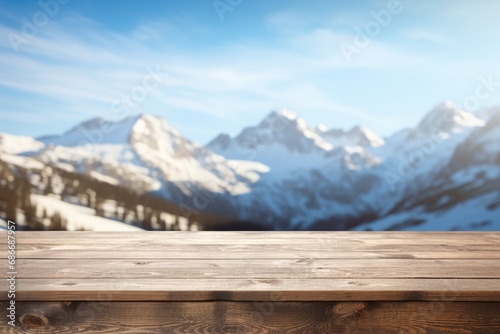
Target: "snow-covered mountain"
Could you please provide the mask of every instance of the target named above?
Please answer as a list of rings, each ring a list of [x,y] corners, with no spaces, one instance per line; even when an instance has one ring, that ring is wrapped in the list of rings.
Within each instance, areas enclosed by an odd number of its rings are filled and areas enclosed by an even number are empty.
[[[41,149],[44,145],[43,143],[34,139],[30,137],[24,136],[18,136],[0,133],[0,152],[11,154],[18,154],[23,152],[34,151]]]
[[[237,165],[184,138],[179,132],[163,119],[149,115],[139,115],[114,123],[98,118],[85,122],[59,136],[45,137],[38,139],[45,144],[45,148],[31,155],[44,162],[62,166],[70,166],[81,171],[89,170],[110,178],[121,184],[126,184],[147,191],[157,191],[172,199],[181,194],[169,193],[172,188],[180,190],[183,195],[190,196],[200,189],[214,193],[226,193],[234,196],[250,191],[248,185],[258,180],[261,174],[268,170],[265,166],[252,162],[242,162]]]
[[[375,133],[369,129],[364,127],[357,126],[348,131],[344,131],[343,129],[329,129],[324,126],[317,126],[314,130],[318,135],[331,144],[336,147],[343,146],[353,146],[372,147],[376,147],[384,145],[385,141]]]
[[[397,152],[406,152],[406,158],[401,161],[398,170],[392,169],[393,173],[388,180],[394,187],[392,194],[396,194],[392,207],[384,212],[372,223],[358,226],[357,229],[458,230],[500,230],[500,145],[500,113],[479,111],[476,115],[459,109],[447,102],[433,109],[416,128],[406,131],[404,137],[398,136],[398,140],[404,138],[403,143],[392,147],[398,147]],[[410,150],[401,149],[409,145]]]
[[[389,230],[500,230],[500,151],[498,143],[500,143],[500,115],[490,119],[486,125],[472,130],[450,153],[445,155],[442,149],[439,155],[445,157],[437,170],[428,176],[424,174],[412,181],[420,185],[413,189],[409,187],[402,194],[397,204],[393,206],[390,212],[367,224],[357,226],[356,229]]]
[[[409,134],[412,138],[421,138],[429,136],[447,136],[461,132],[466,128],[485,126],[485,121],[477,117],[472,113],[462,110],[455,106],[450,102],[447,101],[439,105],[426,115],[413,131]]]
[[[384,140],[367,128],[357,126],[348,131],[340,129],[329,129],[324,126],[310,127],[304,119],[300,118],[293,112],[284,110],[271,112],[261,123],[256,126],[245,128],[240,134],[233,138],[226,134],[220,134],[205,146],[210,150],[231,159],[252,159],[270,166],[272,170],[294,169],[315,166],[323,160],[328,153],[336,148],[348,146],[377,147],[384,144]]]
[[[340,129],[329,129],[325,126],[311,128],[303,121],[288,113],[274,113],[269,116],[275,122],[267,121],[263,124],[272,124],[284,118],[284,124],[294,124],[292,128],[302,130],[269,135],[270,140],[253,153],[254,159],[270,166],[272,172],[253,188],[254,204],[259,198],[272,204],[268,214],[276,223],[285,220],[286,228],[299,229],[348,229],[354,226],[372,228],[361,223],[386,219],[418,203],[433,200],[434,187],[460,150],[461,145],[491,126],[498,133],[500,129],[497,125],[486,125],[496,112],[488,110],[475,114],[459,109],[449,102],[444,102],[431,110],[415,128],[406,129],[386,139],[381,138],[367,128],[358,127],[348,131]],[[246,141],[259,138],[258,132],[269,128],[261,125],[246,129],[236,139],[222,134],[206,146],[226,157],[231,157],[247,148]],[[294,150],[286,144],[288,134],[297,138],[316,138],[312,143],[322,143],[303,151]],[[472,157],[474,149],[483,160],[485,155],[492,156],[491,152],[474,148],[464,155]],[[427,226],[422,222],[413,225],[395,221],[394,225],[404,228]],[[495,139],[485,134],[483,142],[495,147]],[[464,222],[456,221],[453,228],[467,228],[467,217]],[[500,171],[500,162],[488,167]],[[500,218],[495,222],[500,229]],[[323,141],[318,140],[311,132],[320,137]],[[252,213],[249,209],[248,217],[252,218]],[[253,218],[258,217],[254,211]]]
[[[330,129],[325,126],[310,127],[305,121],[290,111],[274,111],[256,125],[244,129],[235,138],[222,133],[204,147],[188,140],[163,119],[149,115],[137,115],[115,123],[98,118],[80,124],[62,135],[34,139],[0,135],[0,151],[12,161],[16,159],[29,159],[84,174],[105,182],[123,185],[142,192],[154,193],[189,209],[215,214],[236,220],[262,223],[276,229],[412,229],[500,229],[500,113],[498,107],[472,113],[459,109],[448,101],[435,107],[413,128],[405,129],[387,138],[382,138],[367,128],[355,127],[350,130]],[[444,223],[444,216],[453,219],[453,223]],[[485,218],[480,222],[476,221],[479,214]]]
[[[271,113],[257,125],[243,129],[234,139],[225,134],[220,135],[206,145],[206,148],[229,159],[258,161],[268,166],[275,175],[279,173],[287,172],[291,169],[304,168],[309,168],[321,162],[327,152],[331,150],[333,146],[311,129],[305,121],[291,111],[275,111]]]

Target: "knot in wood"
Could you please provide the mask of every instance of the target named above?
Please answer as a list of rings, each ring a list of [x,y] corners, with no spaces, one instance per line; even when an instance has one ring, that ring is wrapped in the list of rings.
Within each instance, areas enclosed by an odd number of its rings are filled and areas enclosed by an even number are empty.
[[[342,302],[336,304],[333,309],[333,313],[341,317],[347,317],[355,315],[366,308],[367,306],[368,305],[364,302]]]
[[[29,313],[21,316],[20,319],[21,324],[22,324],[30,329],[46,327],[49,323],[49,321],[47,317],[41,314],[35,314]]]

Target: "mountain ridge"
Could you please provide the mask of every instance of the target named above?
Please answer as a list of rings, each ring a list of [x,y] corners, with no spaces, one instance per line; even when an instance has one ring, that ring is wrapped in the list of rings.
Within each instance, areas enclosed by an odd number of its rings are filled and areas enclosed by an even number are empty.
[[[396,217],[406,210],[421,207],[425,210],[436,210],[429,202],[440,193],[448,197],[450,189],[461,189],[471,179],[461,175],[470,170],[480,170],[493,181],[500,176],[500,154],[492,141],[500,140],[495,133],[500,127],[499,112],[495,109],[470,113],[445,102],[430,110],[417,125],[383,139],[367,128],[357,126],[348,130],[309,126],[306,121],[290,111],[273,111],[257,124],[246,128],[234,137],[222,133],[204,146],[195,143],[186,138],[169,123],[160,117],[144,114],[135,115],[116,122],[95,118],[79,124],[61,135],[41,137],[37,140],[23,139],[29,149],[25,152],[4,150],[7,154],[22,155],[47,163],[85,173],[131,187],[139,191],[152,193],[196,211],[204,211],[234,219],[259,222],[275,229],[333,229],[372,228],[379,221],[387,221],[394,226],[419,227],[405,222],[394,222],[387,217]],[[476,194],[491,194],[486,182],[477,185]]]

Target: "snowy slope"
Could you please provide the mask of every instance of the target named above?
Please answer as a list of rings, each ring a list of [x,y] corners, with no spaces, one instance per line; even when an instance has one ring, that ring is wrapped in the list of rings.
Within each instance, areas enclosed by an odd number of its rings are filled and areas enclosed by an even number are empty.
[[[245,219],[266,222],[279,229],[302,229],[312,225],[317,221],[335,214],[354,216],[371,208],[372,194],[363,195],[377,186],[375,177],[366,172],[381,163],[381,159],[369,150],[384,145],[384,141],[367,129],[359,127],[341,133],[340,139],[328,142],[325,132],[334,133],[325,127],[311,129],[305,121],[288,111],[273,112],[256,126],[247,128],[234,138],[221,134],[208,144],[207,148],[227,157],[232,158],[245,155],[270,167],[270,172],[262,177],[261,181],[254,185],[251,193],[237,199],[238,213]]]
[[[222,157],[186,139],[165,121],[151,116],[142,116],[135,124],[131,133],[130,142],[139,159],[150,168],[154,169],[160,179],[165,179],[171,182],[186,184],[203,184],[206,190],[217,193],[227,192],[231,194],[236,195],[250,191],[249,184],[254,183],[256,178],[248,177],[247,173],[238,171],[257,172],[265,170],[265,168],[254,163],[239,162],[240,168]]]
[[[309,127],[305,121],[292,112],[284,110],[272,112],[256,126],[245,128],[235,139],[223,134],[218,136],[205,147],[210,150],[229,159],[244,160],[250,160],[260,162],[269,167],[274,176],[289,172],[293,169],[304,168],[309,168],[321,163],[324,159],[326,153],[332,149],[332,145],[322,138]]]
[[[302,225],[311,228],[344,222],[349,226],[358,224],[368,217],[373,220],[400,212],[405,213],[420,202],[436,200],[450,188],[459,187],[465,181],[459,177],[444,179],[444,175],[453,173],[451,166],[455,166],[457,171],[463,171],[466,165],[458,166],[455,160],[461,146],[475,138],[474,144],[469,144],[469,148],[463,156],[463,160],[472,161],[471,166],[478,168],[485,174],[500,176],[500,167],[499,146],[500,122],[493,124],[493,121],[487,124],[482,120],[448,103],[443,103],[430,111],[415,128],[404,130],[387,139],[383,146],[358,148],[356,160],[359,167],[351,167],[351,173],[342,173],[342,169],[329,167],[332,183],[340,197],[329,205],[334,208],[330,213],[324,212],[323,221],[313,223],[304,219]],[[346,207],[352,210],[340,210],[334,207],[341,201],[346,201]],[[343,166],[348,166],[353,157],[352,152],[344,160]],[[465,198],[479,196],[479,194],[467,194]],[[487,164],[481,165],[483,160],[487,160]],[[475,153],[478,157],[472,160]],[[436,188],[437,183],[442,186]]]
[[[0,153],[0,158],[1,160],[11,164],[17,166],[27,169],[39,169],[37,170],[44,168],[44,164],[40,162],[30,158],[22,156],[12,154]]]
[[[485,126],[477,129],[470,134],[464,142],[459,145],[454,155],[452,163],[454,168],[457,169],[464,168],[470,166],[476,166],[482,164],[490,164],[494,165],[500,163],[500,152],[499,148],[500,138],[500,112],[489,119]]]
[[[37,204],[39,210],[38,215],[40,216],[43,210],[50,216],[57,212],[67,221],[67,229],[71,231],[84,229],[90,231],[137,231],[143,229],[117,221],[95,216],[94,210],[89,208],[61,201],[58,199],[53,197],[37,195],[32,195],[32,201]]]
[[[223,134],[218,136],[204,148],[184,137],[164,119],[149,115],[138,115],[114,123],[97,118],[81,124],[62,135],[41,138],[37,141],[23,138],[22,150],[2,154],[13,164],[37,163],[29,157],[113,184],[119,184],[144,192],[154,192],[176,203],[235,219],[263,223],[278,229],[395,229],[436,229],[499,228],[493,216],[497,213],[494,184],[500,186],[500,114],[495,107],[472,114],[446,102],[435,107],[413,128],[405,129],[384,140],[368,129],[356,127],[348,131],[320,126],[312,129],[303,119],[288,111],[273,112],[258,124],[244,129],[234,138]],[[13,139],[9,138],[0,143],[0,150],[6,151]],[[485,217],[489,223],[476,221],[473,217]],[[453,218],[454,222],[444,222]]]
[[[37,139],[46,144],[58,145],[68,147],[85,147],[88,145],[115,144],[120,145],[127,143],[132,129],[136,122],[144,116],[142,115],[131,116],[118,122],[107,121],[101,118],[93,118],[78,125],[61,135],[48,136],[39,138]]]
[[[420,169],[408,178],[411,182],[405,188],[402,184],[398,193],[399,205],[395,205],[390,212],[381,212],[385,217],[373,223],[357,227],[361,229],[375,229],[444,230],[500,230],[500,146],[500,114],[490,117],[487,123],[456,109],[448,104],[449,113],[461,115],[454,118],[455,122],[446,122],[443,127],[434,129],[439,135],[435,141],[434,146],[422,160]],[[436,117],[435,109],[430,115]],[[418,131],[423,130],[417,126]]]
[[[500,192],[493,192],[463,201],[453,206],[429,212],[420,206],[414,209],[393,214],[372,223],[360,225],[355,228],[357,230],[411,230],[420,231],[477,230],[489,230],[500,231]],[[450,198],[444,195],[439,204],[445,204]]]
[[[0,153],[17,154],[25,152],[34,151],[41,149],[44,145],[43,143],[34,139],[30,137],[22,136],[18,136],[0,133]]]
[[[437,106],[426,115],[412,132],[410,133],[409,138],[414,139],[424,138],[430,136],[440,136],[442,137],[461,132],[468,128],[484,126],[485,125],[485,121],[476,117],[474,114],[460,109],[447,101]]]
[[[324,126],[319,126],[315,128],[315,132],[326,141],[333,145],[334,147],[351,146],[374,147],[378,147],[384,145],[385,141],[375,133],[369,129],[364,127],[357,126],[348,131],[345,131],[341,129],[329,129]]]
[[[81,124],[62,135],[40,138],[40,140],[48,146],[36,154],[36,158],[48,163],[73,166],[78,172],[93,171],[112,179],[108,181],[127,185],[143,191],[165,191],[173,186],[181,190],[183,194],[188,196],[196,192],[200,186],[211,192],[236,195],[250,191],[250,185],[258,180],[260,174],[266,171],[265,166],[250,162],[241,161],[237,165],[184,138],[179,132],[163,119],[149,115],[139,115],[114,123],[97,118]]]

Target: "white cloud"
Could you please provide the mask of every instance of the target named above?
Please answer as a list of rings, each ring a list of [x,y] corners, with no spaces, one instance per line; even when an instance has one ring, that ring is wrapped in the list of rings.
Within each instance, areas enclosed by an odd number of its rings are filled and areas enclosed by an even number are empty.
[[[70,18],[74,31],[66,29],[63,24],[56,23],[23,46],[20,53],[14,53],[5,39],[0,42],[0,61],[10,65],[3,68],[0,85],[37,96],[60,100],[66,104],[74,103],[81,110],[86,103],[93,112],[100,113],[119,96],[126,93],[141,81],[148,67],[158,65],[170,74],[165,83],[159,90],[158,102],[170,104],[174,107],[183,107],[213,114],[229,116],[237,109],[269,103],[273,104],[268,89],[277,83],[299,81],[304,73],[313,72],[330,66],[318,66],[317,54],[298,55],[286,50],[269,49],[264,46],[244,45],[229,45],[217,50],[209,50],[202,54],[186,54],[179,51],[161,47],[154,49],[141,43],[145,37],[136,31],[131,38],[111,31],[85,18],[74,16]],[[257,103],[244,98],[245,94],[261,95],[263,102]],[[20,33],[14,29],[0,25],[0,34]],[[225,102],[213,97],[225,94],[224,99],[234,102]],[[95,102],[105,104],[95,111]],[[142,26],[137,30],[143,32],[147,29]],[[180,90],[191,95],[186,98]],[[168,90],[176,91],[174,96]]]
[[[408,66],[422,61],[417,57],[405,54],[393,46],[374,40],[352,64],[347,63],[340,52],[340,42],[352,40],[352,36],[327,27],[306,30],[302,25],[297,33],[280,35],[279,43],[247,42],[204,47],[194,51],[181,51],[167,36],[175,34],[177,27],[171,22],[141,24],[128,33],[117,33],[94,21],[76,14],[71,14],[51,23],[17,53],[13,52],[7,40],[0,40],[0,58],[1,68],[0,85],[24,93],[32,101],[33,111],[38,112],[39,100],[52,100],[53,112],[80,121],[82,115],[112,117],[110,110],[112,103],[142,82],[148,67],[159,67],[168,74],[163,83],[132,111],[163,114],[167,111],[196,111],[220,118],[233,119],[239,115],[261,114],[273,108],[290,107],[301,113],[327,110],[331,112],[359,118],[359,122],[374,122],[378,120],[353,106],[338,102],[334,97],[336,93],[329,90],[328,80],[335,80],[335,71],[355,67],[389,67]],[[9,109],[28,110],[21,98],[9,102]],[[274,17],[271,23],[282,25],[297,19],[292,16]],[[20,31],[0,24],[0,36]],[[204,31],[202,27],[194,27],[198,31]]]

